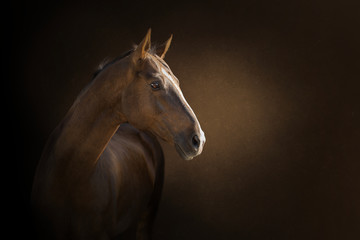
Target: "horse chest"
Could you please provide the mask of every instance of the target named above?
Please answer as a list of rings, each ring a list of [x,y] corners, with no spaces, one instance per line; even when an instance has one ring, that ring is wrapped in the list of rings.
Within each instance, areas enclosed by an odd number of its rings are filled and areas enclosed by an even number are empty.
[[[154,187],[154,180],[150,174],[144,161],[132,159],[131,161],[124,164],[121,172],[120,181],[118,192],[118,212],[120,216],[120,219],[125,219],[135,217],[141,212],[145,210],[150,200]]]
[[[149,170],[154,167],[148,166],[149,162],[148,156],[143,151],[137,151],[138,154],[133,154],[133,151],[125,150],[118,147],[110,142],[108,147],[101,156],[100,161],[104,161],[105,167],[103,165],[100,169],[103,175],[105,172],[108,179],[106,182],[109,186],[110,192],[108,201],[113,203],[111,208],[107,208],[112,219],[115,219],[115,232],[122,232],[138,219],[143,212],[148,208],[151,197],[153,193],[156,173]],[[105,188],[99,187],[99,193]]]

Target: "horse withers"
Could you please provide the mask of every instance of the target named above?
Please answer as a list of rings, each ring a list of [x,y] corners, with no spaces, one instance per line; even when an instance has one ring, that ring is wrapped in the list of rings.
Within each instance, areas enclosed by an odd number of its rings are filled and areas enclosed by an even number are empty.
[[[136,225],[136,239],[150,239],[152,222],[155,216],[162,189],[164,172],[164,161],[161,147],[156,136],[173,145],[183,159],[189,160],[201,153],[205,142],[205,136],[194,113],[182,94],[178,80],[163,59],[171,43],[172,35],[161,47],[151,48],[150,29],[140,44],[123,56],[102,67],[91,82],[83,89],[64,118],[48,139],[36,171],[32,194],[32,201],[37,221],[40,227],[40,234],[46,239],[114,239],[130,227]]]

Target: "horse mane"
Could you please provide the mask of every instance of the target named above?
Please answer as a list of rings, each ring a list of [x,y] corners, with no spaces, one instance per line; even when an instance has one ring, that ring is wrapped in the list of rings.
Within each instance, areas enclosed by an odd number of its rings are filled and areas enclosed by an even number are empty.
[[[101,72],[108,67],[118,61],[128,56],[133,52],[134,52],[135,48],[131,49],[119,56],[111,60],[110,60],[107,58],[102,61],[99,65],[96,71],[93,73],[92,80],[96,78],[99,74]]]

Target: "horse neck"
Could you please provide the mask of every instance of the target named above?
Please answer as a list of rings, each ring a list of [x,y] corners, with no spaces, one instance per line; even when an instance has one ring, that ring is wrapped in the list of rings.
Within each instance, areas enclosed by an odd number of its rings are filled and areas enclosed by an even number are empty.
[[[58,128],[57,133],[57,140],[54,147],[54,152],[57,163],[58,169],[66,169],[66,171],[72,170],[78,173],[80,168],[82,173],[90,171],[95,167],[98,160],[105,148],[107,144],[121,123],[127,121],[123,117],[117,106],[121,105],[121,93],[124,86],[121,82],[126,82],[126,75],[119,67],[118,70],[115,65],[107,68],[97,76],[87,88],[82,91]],[[72,173],[67,172],[67,175]]]

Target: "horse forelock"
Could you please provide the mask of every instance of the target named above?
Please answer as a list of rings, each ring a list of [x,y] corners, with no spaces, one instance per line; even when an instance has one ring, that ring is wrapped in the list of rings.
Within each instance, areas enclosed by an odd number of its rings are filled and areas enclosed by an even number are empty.
[[[92,79],[96,78],[99,74],[101,72],[111,65],[120,60],[128,56],[132,53],[134,52],[138,45],[134,44],[132,49],[129,50],[117,57],[111,60],[110,58],[106,58],[101,62],[100,63],[97,68],[93,74]],[[154,45],[149,49],[148,54],[151,56],[156,56],[158,61],[160,61],[162,64],[168,68],[169,68],[166,63],[164,64],[165,61],[163,60],[158,56],[156,54],[157,45]]]
[[[178,85],[179,83],[178,79],[173,75],[170,68],[166,62],[160,57],[156,54],[157,45],[153,45],[148,51],[146,57],[148,59],[155,65],[159,73],[166,76],[173,83]],[[99,74],[110,66],[124,58],[128,56],[134,52],[137,46],[138,45],[134,45],[133,48],[127,51],[121,55],[111,60],[110,58],[105,58],[98,66],[97,70],[94,72],[91,80],[94,80]]]

